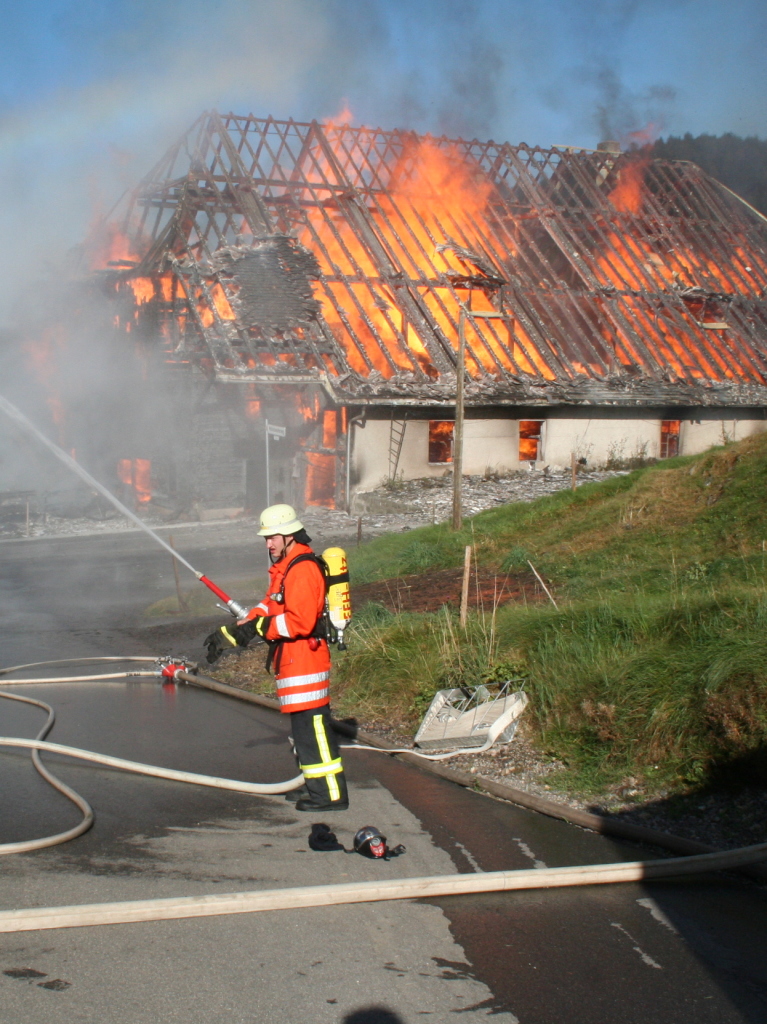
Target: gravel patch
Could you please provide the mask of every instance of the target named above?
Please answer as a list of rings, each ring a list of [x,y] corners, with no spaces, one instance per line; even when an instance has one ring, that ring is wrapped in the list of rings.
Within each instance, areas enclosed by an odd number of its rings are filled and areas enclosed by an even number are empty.
[[[311,535],[324,544],[329,539],[355,543],[360,529],[363,540],[387,533],[407,531],[424,525],[448,521],[452,518],[452,477],[449,473],[442,477],[403,481],[355,496],[352,512],[311,506],[298,513]],[[67,501],[61,499],[57,505],[49,503],[43,511],[35,499],[31,500],[28,520],[24,502],[0,504],[0,539],[24,539],[61,536],[80,536],[137,530],[136,525],[119,513],[100,496],[78,493]],[[463,508],[465,517],[515,501],[531,502],[540,497],[571,487],[571,472],[546,470],[521,471],[504,476],[494,475],[465,477],[463,483]],[[135,512],[151,529],[218,526],[229,523],[257,527],[258,516],[239,509],[197,509],[192,513],[179,514],[154,502],[148,502]],[[583,471],[578,474],[577,485],[608,479],[627,471]]]

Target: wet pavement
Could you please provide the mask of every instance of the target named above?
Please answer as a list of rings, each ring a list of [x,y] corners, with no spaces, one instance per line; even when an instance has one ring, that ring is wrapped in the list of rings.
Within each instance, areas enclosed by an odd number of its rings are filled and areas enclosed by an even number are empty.
[[[767,1020],[766,890],[734,876],[692,881],[484,895],[118,926],[0,935],[0,998],[8,1021],[202,1022],[345,1022],[365,1024],[488,1018],[524,1024],[674,1024]],[[654,852],[622,844],[466,790],[384,755],[359,751],[345,755],[353,800],[349,811],[324,816],[348,850],[356,828],[373,823],[408,849],[405,856],[384,864],[341,852],[313,853],[306,842],[314,818],[298,813],[281,798],[251,797],[154,780],[46,756],[54,771],[92,803],[97,821],[91,832],[63,847],[0,859],[0,907],[9,908],[202,894],[271,887],[638,859]],[[137,611],[173,585],[168,566],[128,534],[87,555],[91,588],[67,585],[83,568],[82,538],[53,543],[45,556],[4,557],[12,545],[0,545],[5,617],[2,664],[69,656],[196,652],[213,619],[141,625]],[[21,686],[14,691],[49,701],[58,713],[52,739],[155,764],[253,781],[272,781],[294,775],[284,717],[216,694],[147,682]],[[36,777],[26,754],[4,752],[0,757],[0,842],[42,835],[76,823],[77,812]],[[43,720],[41,711],[1,701],[0,733],[33,736]],[[217,541],[198,549],[211,576],[242,564],[242,547]]]

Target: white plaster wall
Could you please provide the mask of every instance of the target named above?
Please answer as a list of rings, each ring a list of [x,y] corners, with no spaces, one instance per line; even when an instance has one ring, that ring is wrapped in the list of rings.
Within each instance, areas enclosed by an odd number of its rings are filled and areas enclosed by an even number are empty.
[[[739,440],[764,431],[767,427],[767,420],[741,420],[726,419],[720,420],[693,422],[683,420],[680,429],[680,454],[697,454],[713,446]]]
[[[519,465],[518,458],[519,430],[518,422],[514,420],[469,420],[465,421],[463,460],[463,472],[467,475],[482,475],[487,469],[504,471],[517,469]]]
[[[572,451],[592,467],[602,465],[611,457],[630,458],[642,454],[649,458],[659,457],[661,419],[576,419],[552,418],[544,421],[539,464],[558,468],[569,467]],[[464,474],[481,475],[488,469],[515,470],[528,465],[518,461],[518,420],[466,420],[464,444]],[[388,477],[389,421],[369,421],[364,429],[355,428],[353,463],[357,481],[354,490],[365,491],[376,488]],[[695,454],[726,441],[738,440],[767,429],[767,420],[682,420],[680,431],[680,454]],[[429,465],[428,460],[428,420],[408,421],[397,473],[408,479],[442,475],[450,465]]]
[[[354,426],[352,457],[352,465],[353,479],[357,480],[353,486],[353,490],[366,491],[376,488],[388,474],[388,452],[390,425],[388,421],[369,420],[364,427]]]
[[[445,464],[429,465],[428,460],[428,420],[414,420],[408,421],[397,472],[406,479],[441,476],[447,469],[451,468],[451,464]]]
[[[551,418],[545,424],[542,462],[553,467],[566,467],[570,465],[572,451],[578,459],[585,458],[589,466],[603,465],[612,454],[616,457],[629,458],[643,453],[647,457],[658,457],[661,419],[629,419],[623,420],[601,419],[565,419]]]
[[[659,458],[661,419],[563,419],[553,418],[546,421],[543,433],[543,463],[559,468],[570,466],[571,451],[579,458],[584,457],[591,467],[603,465],[610,456],[628,458],[644,453],[649,458]],[[767,420],[724,419],[695,422],[681,420],[679,454],[697,454],[713,446],[744,438],[767,429]]]
[[[469,475],[483,474],[486,469],[509,470],[518,469],[518,423],[513,420],[466,420],[464,438],[464,474]],[[364,428],[355,427],[353,458],[353,468],[356,479],[355,490],[366,491],[379,486],[388,476],[388,464],[390,422],[370,420]],[[452,464],[430,465],[428,461],[428,420],[413,420],[408,421],[398,467],[398,474],[407,479],[441,476]]]

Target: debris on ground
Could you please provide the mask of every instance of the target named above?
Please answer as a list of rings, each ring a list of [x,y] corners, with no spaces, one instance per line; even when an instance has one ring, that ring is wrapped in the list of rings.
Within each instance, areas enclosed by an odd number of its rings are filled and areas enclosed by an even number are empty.
[[[422,526],[449,521],[452,516],[453,487],[452,474],[448,472],[440,477],[390,481],[373,491],[356,493],[353,500],[351,514],[323,508],[307,508],[302,515],[308,525],[318,531],[335,535],[355,536],[360,521],[363,540],[383,533],[402,532]],[[572,487],[571,470],[551,470],[524,470],[503,475],[467,476],[463,478],[462,503],[464,517],[470,517],[483,511],[514,502],[532,502],[541,497]],[[577,475],[577,486],[600,481],[628,472],[623,470],[582,470]]]
[[[449,472],[441,477],[389,482],[372,491],[355,494],[351,512],[315,506],[306,507],[299,513],[310,534],[322,542],[327,538],[354,544],[360,530],[362,541],[385,533],[402,532],[426,525],[448,521],[452,515],[452,476]],[[122,515],[101,495],[81,489],[42,496],[31,491],[0,494],[0,540],[130,531],[138,527]],[[482,511],[515,501],[531,502],[540,497],[571,487],[571,471],[544,469],[521,470],[507,475],[464,476],[462,494],[464,516],[472,516]],[[180,513],[158,500],[151,500],[136,508],[136,514],[152,529],[165,526],[214,525],[230,522],[258,525],[258,514],[241,508],[209,509],[196,504]],[[620,475],[627,471],[580,469],[577,479],[578,486]]]

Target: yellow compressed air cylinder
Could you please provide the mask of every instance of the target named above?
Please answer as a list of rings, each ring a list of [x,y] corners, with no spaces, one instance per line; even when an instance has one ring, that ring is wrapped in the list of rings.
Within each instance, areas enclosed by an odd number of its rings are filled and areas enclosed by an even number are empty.
[[[345,550],[338,547],[332,547],[324,550],[321,555],[327,566],[326,595],[328,615],[331,624],[337,633],[339,650],[346,649],[343,640],[344,631],[352,616],[348,568]]]

